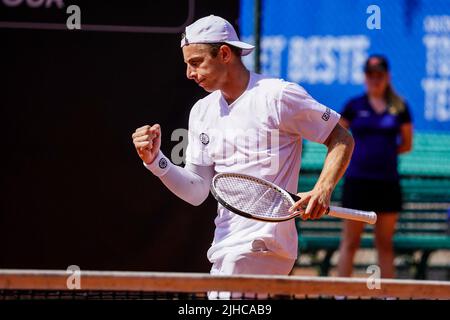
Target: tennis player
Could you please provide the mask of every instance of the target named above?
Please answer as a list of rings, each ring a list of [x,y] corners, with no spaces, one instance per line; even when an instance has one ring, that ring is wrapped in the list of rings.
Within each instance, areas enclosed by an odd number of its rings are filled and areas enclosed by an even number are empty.
[[[321,217],[329,205],[332,192],[348,166],[354,143],[349,132],[338,124],[340,115],[312,98],[301,86],[279,79],[270,78],[250,72],[244,65],[240,57],[250,53],[254,46],[240,41],[232,25],[221,17],[211,15],[198,20],[186,28],[181,43],[184,60],[187,66],[186,73],[187,78],[194,81],[210,94],[196,103],[192,108],[189,119],[189,137],[186,152],[186,163],[184,167],[174,165],[160,150],[162,129],[158,124],[144,126],[137,129],[132,136],[135,147],[146,168],[159,178],[169,190],[192,205],[199,205],[208,197],[211,180],[215,173],[228,172],[244,173],[266,179],[296,194],[300,164],[303,138],[327,145],[328,151],[322,172],[313,190],[299,194],[301,198],[293,207],[305,211],[304,219],[316,219]],[[214,239],[207,255],[212,265],[211,274],[231,275],[236,274],[267,274],[286,275],[290,273],[297,256],[297,233],[294,220],[278,223],[259,222],[236,215],[219,205],[215,225]],[[277,137],[276,142],[266,143],[268,133]],[[251,134],[245,137],[239,136],[246,132]]]

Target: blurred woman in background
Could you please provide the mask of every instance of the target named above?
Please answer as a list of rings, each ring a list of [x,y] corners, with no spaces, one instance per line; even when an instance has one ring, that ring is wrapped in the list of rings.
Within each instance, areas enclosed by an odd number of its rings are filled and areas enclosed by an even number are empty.
[[[398,214],[402,209],[402,197],[397,167],[398,155],[411,150],[413,132],[409,108],[405,101],[394,92],[391,83],[388,61],[385,57],[378,55],[372,55],[366,62],[364,71],[365,75],[366,93],[350,100],[345,106],[342,113],[341,124],[352,131],[355,142],[355,147],[352,159],[345,176],[342,204],[344,207],[377,212],[378,218],[375,228],[375,241],[382,278],[394,278],[394,255],[392,241]],[[360,244],[361,235],[364,228],[364,223],[348,220],[344,222],[343,236],[341,241],[338,268],[338,276],[351,276],[353,265],[354,256]]]

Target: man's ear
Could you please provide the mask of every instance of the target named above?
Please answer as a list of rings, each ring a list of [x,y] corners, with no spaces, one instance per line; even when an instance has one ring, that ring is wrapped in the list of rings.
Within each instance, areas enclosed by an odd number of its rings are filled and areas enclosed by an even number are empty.
[[[219,50],[221,58],[223,62],[228,63],[231,61],[232,57],[232,52],[230,48],[226,45],[222,45]]]

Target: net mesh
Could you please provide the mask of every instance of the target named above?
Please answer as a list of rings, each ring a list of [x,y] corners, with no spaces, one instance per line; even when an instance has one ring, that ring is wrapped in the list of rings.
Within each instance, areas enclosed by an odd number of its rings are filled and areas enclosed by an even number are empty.
[[[38,270],[0,270],[0,300],[46,300],[51,299],[68,300],[159,300],[254,299],[412,299],[450,299],[450,282],[434,281],[390,280],[382,279],[375,287],[368,284],[366,279],[350,278],[336,278],[293,276],[212,276],[208,274],[188,273],[117,272],[95,271],[82,271],[77,277],[64,271]]]
[[[232,207],[238,210],[258,217],[269,218],[284,218],[290,215],[288,211],[292,205],[288,197],[278,189],[258,179],[250,177],[238,175],[227,174],[222,176],[217,177],[214,181],[214,187],[216,194]]]

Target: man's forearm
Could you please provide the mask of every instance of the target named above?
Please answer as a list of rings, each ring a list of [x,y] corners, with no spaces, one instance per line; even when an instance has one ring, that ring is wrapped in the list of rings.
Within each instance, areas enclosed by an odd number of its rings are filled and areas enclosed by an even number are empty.
[[[167,188],[180,198],[189,203],[196,206],[201,204],[208,196],[210,183],[214,174],[214,168],[211,166],[198,166],[187,163],[184,168],[173,164],[173,163],[160,152],[154,162],[150,164],[145,164],[145,166],[159,178]]]
[[[338,124],[334,129],[324,144],[327,146],[328,150],[322,171],[316,184],[315,188],[323,189],[332,192],[337,184],[344,174],[347,168],[351,158],[354,146],[354,140],[348,131]]]

